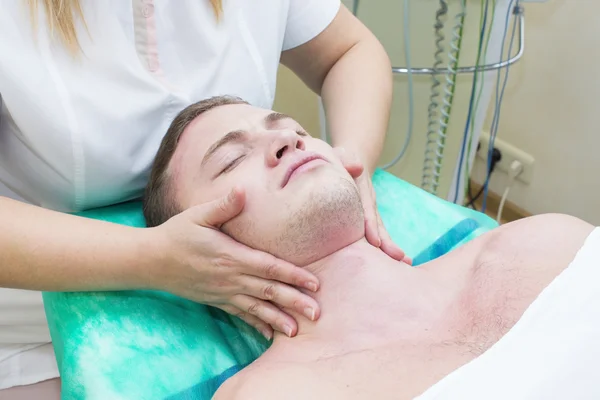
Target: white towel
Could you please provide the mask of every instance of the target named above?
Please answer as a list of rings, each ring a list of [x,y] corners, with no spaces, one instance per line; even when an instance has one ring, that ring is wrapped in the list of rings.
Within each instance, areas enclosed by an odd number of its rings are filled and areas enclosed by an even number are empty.
[[[542,291],[511,330],[484,354],[451,373],[420,396],[417,400],[452,399],[468,400],[519,399],[600,399],[600,288],[600,228],[596,228],[588,237],[571,264]]]

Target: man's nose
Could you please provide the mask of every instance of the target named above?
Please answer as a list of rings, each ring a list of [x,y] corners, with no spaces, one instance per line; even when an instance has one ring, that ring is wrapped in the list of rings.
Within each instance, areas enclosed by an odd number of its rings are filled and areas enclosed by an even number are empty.
[[[300,150],[301,151],[305,150],[305,144],[301,137],[294,131],[290,130],[283,130],[273,134],[273,138],[266,155],[266,160],[269,167],[276,167],[286,155],[292,154],[296,151]]]

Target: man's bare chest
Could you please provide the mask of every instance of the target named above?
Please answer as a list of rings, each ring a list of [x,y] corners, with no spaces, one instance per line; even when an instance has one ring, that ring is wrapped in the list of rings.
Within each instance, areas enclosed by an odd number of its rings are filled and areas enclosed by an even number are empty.
[[[547,284],[547,278],[534,271],[515,267],[500,258],[484,258],[482,263],[474,267],[470,279],[443,312],[443,320],[421,326],[421,332],[416,332],[407,339],[406,332],[397,331],[398,340],[390,339],[390,332],[381,333],[387,337],[378,343],[367,344],[357,347],[349,346],[336,354],[329,351],[316,354],[312,361],[297,364],[293,368],[299,376],[314,384],[307,388],[306,398],[328,398],[363,399],[367,398],[392,399],[412,398],[422,393],[444,377],[482,354],[501,339],[515,324]],[[339,345],[343,348],[344,339],[340,339]]]

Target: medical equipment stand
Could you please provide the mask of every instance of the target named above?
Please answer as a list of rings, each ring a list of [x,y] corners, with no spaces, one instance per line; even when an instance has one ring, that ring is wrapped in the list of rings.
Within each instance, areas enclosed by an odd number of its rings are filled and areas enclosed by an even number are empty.
[[[432,75],[434,82],[432,88],[432,96],[440,95],[436,90],[440,83],[434,76],[444,74],[448,82],[448,75],[467,74],[498,70],[509,67],[519,61],[523,57],[525,46],[525,24],[523,7],[517,1],[512,10],[514,17],[518,20],[519,38],[519,48],[516,55],[506,60],[479,66],[458,67],[456,58],[453,68],[449,63],[448,67],[440,68],[438,62],[432,67],[427,68],[403,67],[392,66],[392,73],[399,74],[416,75]],[[442,164],[446,133],[445,129],[433,130],[428,126],[427,140],[421,187],[437,196],[437,191]],[[446,1],[440,0],[441,7],[437,14],[438,19],[447,12]],[[456,26],[455,31],[462,30],[462,21]],[[436,32],[444,27],[441,21],[436,27]],[[430,106],[437,105],[436,98],[432,98]],[[445,107],[441,114],[449,113],[449,107]],[[466,8],[463,3],[463,19]],[[460,40],[462,33],[461,31],[456,39]],[[458,176],[454,178],[460,181],[462,177]],[[448,99],[444,97],[444,102],[446,105]],[[436,111],[429,109],[430,114]],[[436,46],[441,46],[436,40]],[[449,100],[451,106],[452,96]],[[454,57],[459,54],[455,52]],[[460,50],[460,46],[456,50]]]

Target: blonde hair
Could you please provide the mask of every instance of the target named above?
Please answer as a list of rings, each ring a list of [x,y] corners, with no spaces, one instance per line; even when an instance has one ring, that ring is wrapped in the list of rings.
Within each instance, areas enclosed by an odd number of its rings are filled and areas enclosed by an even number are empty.
[[[75,25],[75,19],[80,17],[85,27],[85,22],[79,0],[28,0],[29,6],[34,27],[37,27],[37,11],[39,3],[43,3],[45,7],[48,24],[52,34],[57,30],[61,41],[73,55],[78,53],[80,49],[79,42]],[[217,19],[220,18],[222,11],[222,0],[209,0],[211,4]]]

